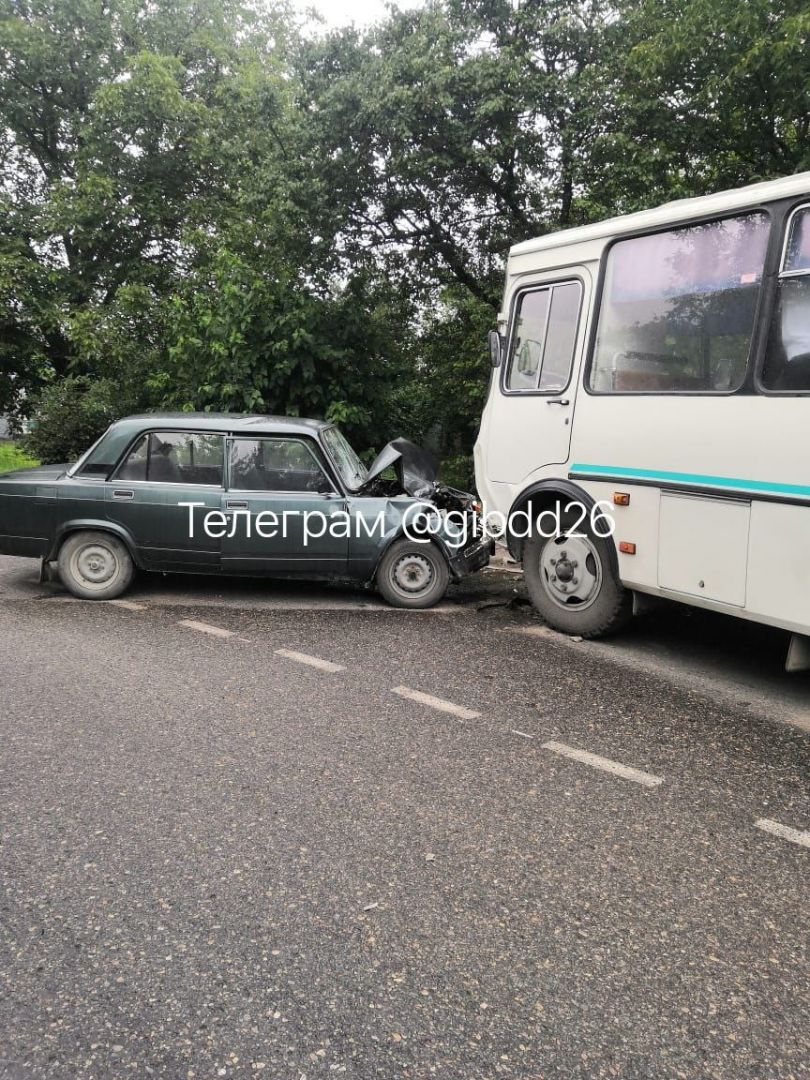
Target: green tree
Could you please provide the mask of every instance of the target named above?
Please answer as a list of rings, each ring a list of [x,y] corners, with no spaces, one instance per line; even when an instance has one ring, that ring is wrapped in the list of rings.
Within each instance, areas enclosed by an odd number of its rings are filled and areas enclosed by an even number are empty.
[[[593,210],[582,181],[610,85],[598,72],[608,49],[621,47],[621,37],[600,0],[552,0],[515,6],[507,0],[447,0],[414,12],[396,13],[366,35],[350,29],[301,46],[296,58],[302,105],[310,120],[303,134],[304,160],[342,219],[338,227],[348,265],[373,265],[412,298],[411,378],[392,390],[392,410],[407,429],[434,442],[442,457],[455,459],[454,476],[469,479],[471,450],[488,381],[486,330],[493,325],[501,293],[506,251],[514,241],[587,219]]]
[[[168,370],[158,388],[165,404],[188,409],[220,409],[322,417],[340,422],[367,447],[385,436],[389,389],[402,374],[402,350],[390,331],[397,298],[385,281],[366,280],[358,274],[339,287],[319,288],[301,272],[293,272],[288,265],[250,264],[246,259],[224,251],[172,297],[169,317],[171,328]]]
[[[488,379],[484,331],[495,321],[508,246],[530,236],[664,201],[810,167],[810,66],[806,46],[810,16],[801,0],[626,0],[433,0],[419,11],[395,12],[366,33],[350,28],[302,40],[288,8],[265,10],[244,0],[82,0],[0,0],[0,411],[31,410],[38,388],[72,377],[71,394],[82,394],[97,377],[118,386],[120,404],[310,412],[343,420],[366,449],[395,432],[429,440],[464,475]],[[58,407],[57,389],[41,398],[45,408]]]
[[[345,214],[344,230],[352,260],[376,255],[390,272],[427,285],[460,284],[479,300],[493,305],[497,299],[505,251],[513,241],[577,221],[576,195],[581,164],[597,124],[600,83],[590,76],[590,68],[601,60],[607,33],[606,4],[561,0],[515,6],[507,0],[448,0],[415,12],[397,13],[366,36],[352,29],[303,46],[297,63],[306,103],[311,102],[309,164]]]
[[[116,0],[98,5],[86,0],[0,0],[0,158],[3,162],[2,246],[0,250],[0,284],[13,275],[17,282],[15,297],[5,302],[6,342],[11,341],[22,377],[5,383],[2,407],[20,406],[20,393],[47,376],[62,377],[69,373],[118,374],[125,342],[120,339],[108,360],[85,345],[106,326],[107,342],[117,321],[124,325],[137,295],[139,307],[158,310],[157,299],[165,294],[193,254],[187,244],[188,227],[208,228],[227,172],[226,133],[235,119],[226,88],[258,50],[254,18],[231,0],[162,0],[157,6],[134,0]],[[150,320],[135,319],[126,328],[129,364],[149,353],[154,335]]]
[[[762,179],[770,179],[810,168],[810,56],[806,47],[810,30],[810,10],[804,0],[644,0],[623,5],[620,21],[626,47],[605,57],[604,79],[612,88],[584,178],[597,216],[647,207],[668,199],[705,194]]]

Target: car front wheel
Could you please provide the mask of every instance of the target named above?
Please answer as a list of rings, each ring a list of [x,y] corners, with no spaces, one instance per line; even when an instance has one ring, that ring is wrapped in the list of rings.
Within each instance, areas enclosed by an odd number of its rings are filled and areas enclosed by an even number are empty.
[[[449,571],[445,558],[433,543],[422,543],[404,539],[394,542],[382,558],[376,577],[376,585],[379,592],[388,603],[395,607],[415,609],[430,608],[439,602],[445,594],[449,580]]]
[[[108,600],[119,596],[130,586],[134,573],[134,563],[124,543],[116,537],[102,532],[85,531],[70,535],[61,546],[58,557],[59,578],[70,593],[83,599]]]
[[[579,515],[561,514],[560,530],[556,535],[544,536],[536,532],[526,542],[523,554],[524,577],[533,605],[546,623],[557,631],[586,638],[596,638],[614,633],[626,624],[632,613],[632,595],[622,585],[613,567],[609,538],[598,536],[589,522],[581,520]]]

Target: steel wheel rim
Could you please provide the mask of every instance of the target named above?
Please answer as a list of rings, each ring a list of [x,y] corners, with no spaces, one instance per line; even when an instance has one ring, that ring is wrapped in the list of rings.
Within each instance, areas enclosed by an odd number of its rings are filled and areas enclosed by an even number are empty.
[[[396,560],[391,569],[390,580],[393,587],[402,595],[412,597],[421,595],[431,587],[435,577],[434,567],[430,559],[424,555],[414,552],[402,555]]]
[[[545,593],[556,606],[568,612],[587,610],[596,600],[603,584],[603,570],[601,556],[588,536],[569,536],[563,535],[551,539],[544,545],[539,561],[540,579]]]
[[[103,544],[94,541],[81,546],[72,555],[70,561],[70,569],[72,577],[85,589],[100,591],[108,587],[118,574],[119,567],[118,560],[112,549]]]

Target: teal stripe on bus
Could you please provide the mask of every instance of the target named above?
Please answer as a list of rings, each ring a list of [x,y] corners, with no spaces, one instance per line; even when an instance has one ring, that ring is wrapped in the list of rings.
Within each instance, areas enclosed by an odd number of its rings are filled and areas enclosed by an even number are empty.
[[[634,479],[708,487],[739,490],[757,493],[806,496],[810,498],[810,486],[804,485],[700,474],[639,468],[573,463],[570,467],[570,475],[602,476],[630,480]]]

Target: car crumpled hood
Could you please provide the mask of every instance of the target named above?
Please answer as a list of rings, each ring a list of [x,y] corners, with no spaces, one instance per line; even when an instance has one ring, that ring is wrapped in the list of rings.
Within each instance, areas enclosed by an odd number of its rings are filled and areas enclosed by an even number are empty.
[[[438,474],[438,461],[430,452],[403,438],[398,438],[388,443],[378,455],[368,470],[368,475],[363,487],[367,486],[389,467],[393,467],[399,483],[406,494],[416,498],[425,498],[433,492]]]

